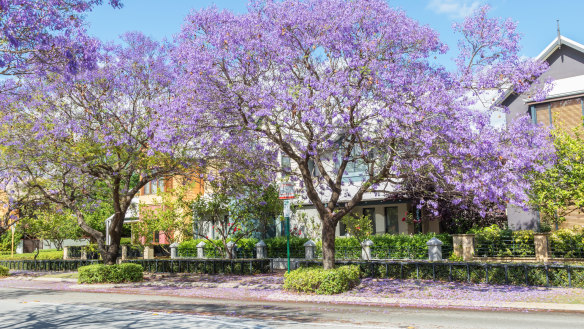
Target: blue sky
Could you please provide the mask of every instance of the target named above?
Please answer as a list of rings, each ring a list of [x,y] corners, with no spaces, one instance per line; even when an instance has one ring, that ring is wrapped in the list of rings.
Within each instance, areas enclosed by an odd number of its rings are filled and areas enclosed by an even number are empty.
[[[435,29],[441,35],[441,40],[449,45],[451,49],[456,49],[457,38],[451,30],[452,22],[459,20],[475,8],[483,4],[488,4],[492,7],[491,16],[509,17],[518,23],[518,29],[523,35],[522,43],[523,55],[531,57],[537,56],[556,36],[556,19],[560,20],[561,34],[577,42],[584,43],[584,29],[580,24],[584,10],[584,1],[572,0],[556,0],[552,1],[534,0],[494,0],[490,1],[472,0],[390,0],[389,5],[403,9],[412,18]],[[156,39],[170,38],[178,32],[186,15],[193,9],[204,8],[214,4],[218,7],[238,12],[245,12],[248,0],[123,0],[124,8],[116,10],[106,6],[97,7],[87,17],[90,25],[89,32],[103,40],[116,40],[121,33],[128,31],[140,31]],[[451,67],[450,59],[456,55],[452,53],[440,59],[443,65]]]

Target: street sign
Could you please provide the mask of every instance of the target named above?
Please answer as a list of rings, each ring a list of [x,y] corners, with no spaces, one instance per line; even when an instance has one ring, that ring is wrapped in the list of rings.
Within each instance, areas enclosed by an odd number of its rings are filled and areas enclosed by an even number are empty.
[[[287,199],[283,201],[283,205],[284,209],[283,208],[284,217],[286,218],[290,218],[291,216],[291,207],[290,209],[291,200]]]
[[[289,182],[285,182],[280,184],[279,195],[279,199],[283,199],[284,200],[289,199],[293,199],[294,197],[294,184]]]

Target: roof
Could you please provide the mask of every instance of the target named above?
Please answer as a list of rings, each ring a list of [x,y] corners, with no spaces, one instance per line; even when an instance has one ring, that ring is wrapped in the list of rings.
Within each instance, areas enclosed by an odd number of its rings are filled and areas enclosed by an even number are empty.
[[[562,97],[575,94],[581,93],[584,89],[575,83],[584,81],[584,78],[580,78],[582,76],[579,76],[562,79],[553,81],[554,85],[546,99]],[[545,61],[557,50],[559,49],[561,45],[566,45],[580,52],[584,53],[584,45],[574,41],[564,36],[561,35],[555,38],[539,55],[535,57],[536,60]],[[507,99],[514,91],[510,87],[497,103],[501,103]],[[567,81],[560,82],[565,79]]]
[[[550,55],[554,53],[561,45],[566,45],[572,48],[584,53],[584,45],[581,44],[563,36],[559,36],[554,39],[535,59],[544,61],[548,59]]]
[[[553,81],[553,85],[546,98],[546,100],[565,97],[582,94],[584,94],[584,75],[580,75],[567,78],[555,80]]]
[[[124,223],[130,223],[138,221],[137,219],[139,216],[138,206],[139,200],[138,198],[133,198],[131,201],[131,205],[129,206],[127,211],[125,215]],[[111,221],[115,215],[113,214],[104,221]]]

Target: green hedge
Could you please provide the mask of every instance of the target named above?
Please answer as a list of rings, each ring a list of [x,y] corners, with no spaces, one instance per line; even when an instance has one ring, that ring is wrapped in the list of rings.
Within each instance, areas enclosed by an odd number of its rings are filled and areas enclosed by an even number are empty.
[[[219,251],[218,252],[212,243],[205,239],[192,239],[180,243],[178,249],[178,255],[182,257],[194,257],[196,254],[196,246],[201,242],[206,242],[205,251],[207,257],[214,258],[224,258]],[[286,237],[276,237],[263,240],[266,244],[269,258],[282,258],[286,257]],[[249,238],[247,239],[240,239],[237,243],[240,255],[240,258],[252,258],[256,247],[255,246],[260,240],[253,238]],[[292,253],[299,252],[304,256],[304,243],[309,240],[308,238],[290,237],[290,245]],[[212,241],[219,246],[223,246],[223,242],[216,239]],[[232,242],[232,239],[227,240]]]
[[[472,230],[469,232],[475,234],[475,256],[500,257],[507,257],[511,256],[522,257],[535,257],[534,232],[530,230],[513,231],[509,229],[503,229],[495,224],[488,227]]]
[[[342,266],[329,270],[317,267],[308,267],[300,268],[285,274],[284,289],[307,293],[326,294],[337,294],[349,290],[353,287],[358,284],[360,277],[360,273],[359,266],[355,265]]]
[[[78,270],[79,276],[78,283],[110,283],[133,282],[138,282],[143,280],[143,267],[137,264],[127,263],[116,265],[110,265],[98,264],[80,267]]]
[[[49,249],[47,250],[40,250],[40,251],[36,259],[39,260],[54,260],[63,259],[63,250]],[[17,254],[15,253],[12,257],[10,254],[0,255],[0,260],[33,260],[36,253],[31,253]]]
[[[443,251],[445,254],[452,249],[452,236],[448,234],[429,233],[425,234],[408,235],[404,234],[392,234],[374,235],[369,238],[374,242],[374,250],[391,249],[398,251],[393,255],[399,258],[403,256],[410,256],[411,251],[417,252],[423,258],[427,258],[427,249],[426,242],[435,236],[443,242]],[[186,257],[196,257],[196,246],[202,241],[206,243],[205,250],[207,257],[216,258],[224,257],[218,252],[217,252],[211,243],[205,239],[192,239],[180,243],[178,250],[179,256]],[[268,258],[286,258],[286,245],[287,241],[286,237],[267,238],[264,241],[267,247]],[[354,253],[353,258],[358,259],[361,254],[359,241],[353,237],[336,237],[335,244],[338,252],[343,252],[344,248],[349,249]],[[292,257],[304,258],[304,244],[309,240],[308,238],[290,237],[290,248]],[[237,243],[240,250],[240,255],[247,257],[252,257],[256,244],[259,240],[251,238],[249,239],[242,239]],[[317,243],[317,254],[322,248],[322,244],[319,240]],[[217,244],[222,246],[222,241],[218,240],[212,240]]]
[[[8,276],[9,274],[9,269],[7,267],[1,266],[0,267],[0,277]]]
[[[580,258],[584,257],[584,228],[575,227],[571,229],[560,229],[555,231],[550,234],[549,238],[552,257],[573,258]]]

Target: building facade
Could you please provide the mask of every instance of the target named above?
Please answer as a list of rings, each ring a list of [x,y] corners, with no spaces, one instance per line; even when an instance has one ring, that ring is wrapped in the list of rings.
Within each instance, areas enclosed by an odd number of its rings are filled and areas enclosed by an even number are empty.
[[[552,78],[553,86],[545,100],[537,102],[530,98],[528,94],[510,94],[503,100],[502,104],[510,109],[506,117],[507,123],[517,116],[528,114],[535,124],[553,127],[559,126],[569,129],[582,124],[584,115],[584,45],[580,44],[565,37],[561,36],[550,43],[535,59],[545,61],[549,64],[549,69],[539,77],[538,84]],[[530,229],[538,229],[541,217],[538,211],[534,209],[528,211],[515,207],[508,207],[507,212],[509,227],[515,230]],[[566,221],[559,226],[568,228],[577,225],[584,225],[584,214],[576,211],[565,217]]]

